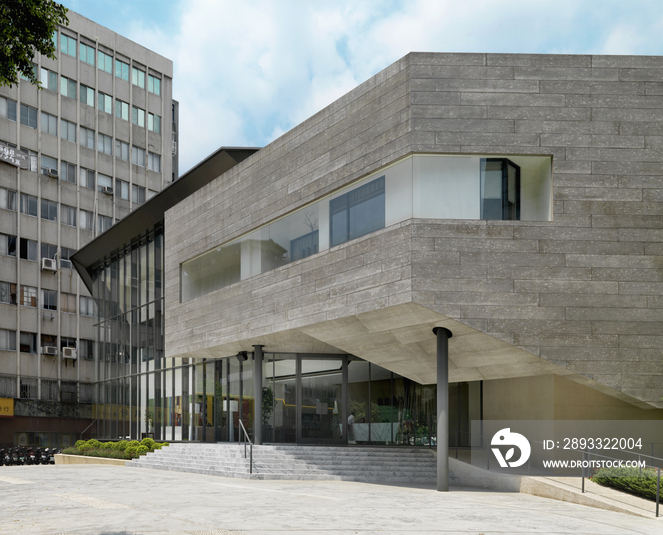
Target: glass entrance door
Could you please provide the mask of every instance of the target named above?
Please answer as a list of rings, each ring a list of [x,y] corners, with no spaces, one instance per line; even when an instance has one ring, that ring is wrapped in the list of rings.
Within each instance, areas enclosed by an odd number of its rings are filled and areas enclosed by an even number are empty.
[[[298,358],[298,379],[299,387],[297,440],[303,443],[340,443],[347,442],[347,419],[344,401],[346,399],[347,369],[345,356],[326,358],[302,355]]]

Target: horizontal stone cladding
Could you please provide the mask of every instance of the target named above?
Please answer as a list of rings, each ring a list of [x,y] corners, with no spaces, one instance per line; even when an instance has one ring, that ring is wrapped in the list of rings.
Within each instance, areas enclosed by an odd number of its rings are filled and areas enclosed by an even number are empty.
[[[459,54],[412,53],[384,70],[166,213],[167,353],[175,354],[186,345],[175,337],[194,332],[196,302],[179,304],[179,263],[276,218],[410,153],[450,154],[551,155],[553,168],[553,222],[418,221],[411,226],[412,300],[640,400],[660,407],[663,388],[663,126],[663,57],[563,55]],[[229,297],[247,284],[259,284],[266,274],[224,290]],[[300,269],[297,264],[268,276],[285,277],[288,269]],[[237,327],[247,338],[252,331]]]

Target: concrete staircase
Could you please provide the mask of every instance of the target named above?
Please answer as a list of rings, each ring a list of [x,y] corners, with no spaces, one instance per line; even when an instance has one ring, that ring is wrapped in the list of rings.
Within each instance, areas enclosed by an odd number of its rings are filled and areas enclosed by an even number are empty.
[[[249,458],[244,459],[244,448],[237,444],[193,444],[177,443],[143,456],[125,464],[131,467],[179,471],[249,479],[319,480],[341,480],[371,482],[414,483],[436,483],[436,457],[434,452],[426,448],[352,447],[279,445],[253,446],[253,473],[249,473]]]

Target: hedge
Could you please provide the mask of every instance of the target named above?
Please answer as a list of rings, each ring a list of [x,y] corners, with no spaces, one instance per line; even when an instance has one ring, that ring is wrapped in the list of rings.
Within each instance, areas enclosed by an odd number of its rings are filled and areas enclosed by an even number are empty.
[[[641,474],[639,468],[627,467],[622,468],[605,468],[598,470],[594,476],[590,479],[595,483],[654,501],[656,496],[657,474],[656,470],[648,468],[643,469]]]

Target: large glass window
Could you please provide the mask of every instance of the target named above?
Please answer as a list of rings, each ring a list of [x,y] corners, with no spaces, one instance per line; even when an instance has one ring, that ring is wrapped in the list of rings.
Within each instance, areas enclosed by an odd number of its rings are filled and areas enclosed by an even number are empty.
[[[23,193],[21,193],[20,198],[20,212],[24,214],[33,216],[37,218],[38,204],[38,198],[35,196]]]
[[[60,82],[61,80],[60,87],[60,91],[63,96],[73,99],[76,99],[76,81],[65,77],[61,75]]]
[[[51,91],[57,91],[57,73],[46,69],[42,67],[40,74],[40,82],[42,87]]]
[[[16,284],[7,282],[0,282],[0,303],[15,305],[17,304],[17,297]]]
[[[0,188],[0,208],[12,211],[16,211],[16,203],[17,193],[16,191],[3,188]]]
[[[330,245],[334,246],[359,237],[385,227],[385,177],[383,176],[361,186],[330,201]]]
[[[483,158],[481,162],[481,220],[520,220],[520,167],[507,159],[497,158]]]
[[[61,44],[60,48],[61,52],[62,52],[71,56],[76,57],[76,39],[68,36],[61,32]]]
[[[95,49],[91,46],[89,46],[81,42],[80,45],[80,60],[90,65],[95,66]]]
[[[98,67],[99,69],[112,74],[112,56],[105,53],[98,49]]]
[[[152,113],[148,113],[148,130],[152,131],[156,133],[161,133],[161,117]]]
[[[129,81],[129,65],[117,59],[115,61],[115,76],[124,80]]]
[[[24,238],[20,238],[19,245],[19,252],[20,258],[32,261],[37,261],[37,241],[26,239]]]
[[[48,310],[57,310],[57,294],[58,294],[57,290],[51,290],[41,289],[42,297],[42,308]]]
[[[81,186],[91,189],[95,189],[95,178],[93,170],[87,169],[81,167],[79,171],[79,182]]]
[[[115,142],[115,153],[116,157],[129,162],[129,144],[120,140],[116,139]]]
[[[93,88],[85,86],[81,84],[80,89],[80,102],[89,106],[95,106],[94,90]]]
[[[11,256],[16,256],[16,250],[17,240],[16,236],[8,235],[0,233],[0,255]]]
[[[37,304],[37,289],[38,288],[24,285],[21,285],[20,290],[20,305],[25,306],[36,308]]]
[[[115,116],[124,120],[129,120],[129,104],[118,99],[115,99]]]
[[[37,128],[37,109],[33,107],[29,106],[25,104],[20,104],[20,120],[21,124],[25,125],[31,128]]]
[[[61,135],[62,139],[66,139],[66,140],[71,142],[76,143],[76,124],[67,120],[61,119]]]
[[[160,95],[161,93],[160,89],[161,85],[161,79],[153,76],[152,75],[148,75],[148,91],[153,93],[157,95]]]
[[[57,136],[57,116],[52,115],[45,112],[41,112],[41,131],[47,133],[51,135]]]
[[[16,121],[17,116],[16,112],[17,108],[17,102],[11,99],[4,97],[0,97],[0,117],[3,117],[13,121]]]
[[[91,149],[95,149],[95,131],[81,126],[80,129],[80,145]]]
[[[75,184],[76,182],[76,165],[63,161],[61,163],[62,172],[61,175],[61,180]]]
[[[16,351],[16,332],[11,330],[0,329],[0,350],[11,351]]]
[[[145,127],[145,112],[143,109],[133,106],[132,109],[132,123],[136,125],[141,127]]]
[[[98,133],[98,151],[104,153],[108,155],[112,155],[113,141],[112,137],[101,133]]]
[[[134,67],[132,67],[132,84],[137,86],[141,88],[145,88],[145,72]]]
[[[42,198],[41,203],[41,218],[47,220],[53,221],[57,221],[58,215],[58,202]]]
[[[98,109],[106,113],[111,114],[112,112],[112,97],[103,93],[99,90],[97,94]]]

